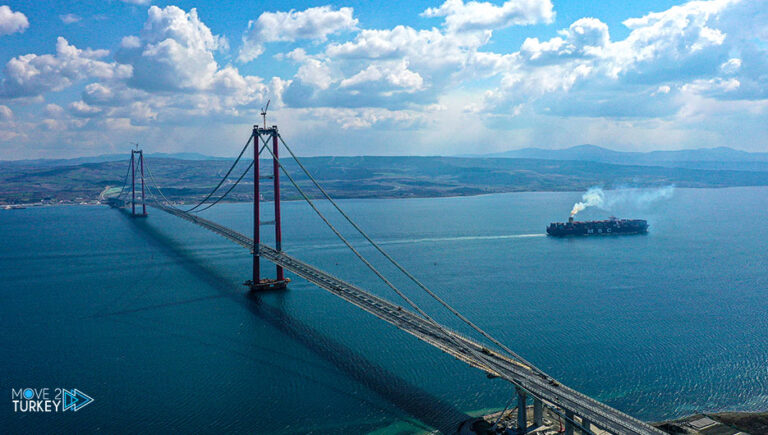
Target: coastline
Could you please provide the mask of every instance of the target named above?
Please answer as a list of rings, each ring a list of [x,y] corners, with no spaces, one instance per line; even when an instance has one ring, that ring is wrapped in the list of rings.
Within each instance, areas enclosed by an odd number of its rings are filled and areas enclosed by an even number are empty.
[[[739,411],[705,412],[693,414],[673,419],[648,423],[668,434],[711,435],[757,435],[768,434],[768,409],[761,411]],[[505,433],[516,430],[517,407],[504,410],[484,410],[467,413],[476,416],[461,423],[457,429],[457,433],[463,435],[489,435],[499,433],[493,428],[496,423],[505,429]],[[546,407],[544,411],[543,425],[535,428],[530,426],[533,416],[533,406],[528,405],[526,411],[529,425],[528,433],[539,434],[554,434],[561,433],[565,428],[563,419]],[[593,426],[589,429],[597,435],[609,434]],[[577,422],[582,421],[576,416]]]
[[[734,434],[750,434],[755,435],[768,434],[768,409],[761,411],[735,411],[693,414],[682,418],[650,423],[654,426],[668,433],[675,434],[721,434],[725,435]]]
[[[443,195],[423,195],[401,196],[378,195],[374,196],[334,196],[333,200],[389,200],[396,199],[400,200],[421,199],[440,199],[482,197],[493,195],[519,193],[583,193],[585,190],[566,190],[517,190],[490,192]],[[73,206],[109,206],[97,198],[78,202],[74,201],[43,203],[38,202],[22,203],[7,203],[0,204],[0,211],[38,207]],[[675,189],[698,190],[714,190],[737,189],[768,187],[768,185],[751,185],[749,186],[718,186],[696,187],[681,187],[675,186]],[[625,189],[653,189],[659,186],[629,186],[617,188],[602,188],[606,191],[613,191]],[[252,199],[228,200],[219,201],[220,204],[244,204],[251,203]],[[179,200],[172,203],[176,206],[182,206],[196,204],[198,200]],[[299,197],[282,198],[283,202],[304,201]],[[309,195],[312,200],[322,200],[324,197]],[[272,202],[272,198],[264,198],[261,202]]]

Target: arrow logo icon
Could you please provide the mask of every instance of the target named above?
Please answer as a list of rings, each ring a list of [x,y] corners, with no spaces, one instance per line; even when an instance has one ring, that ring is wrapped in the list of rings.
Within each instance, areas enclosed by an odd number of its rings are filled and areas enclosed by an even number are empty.
[[[62,389],[63,395],[62,394],[63,404],[63,411],[72,410],[76,412],[77,411],[94,401],[94,399],[77,389],[70,390]]]

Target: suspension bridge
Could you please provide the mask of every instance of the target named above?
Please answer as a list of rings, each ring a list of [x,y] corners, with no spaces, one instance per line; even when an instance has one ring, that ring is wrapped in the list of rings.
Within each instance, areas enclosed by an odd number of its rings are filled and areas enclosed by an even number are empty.
[[[256,126],[236,159],[217,185],[193,206],[182,206],[168,199],[157,182],[140,149],[132,150],[128,168],[119,195],[107,199],[110,205],[116,207],[130,207],[131,216],[146,217],[148,206],[200,226],[241,246],[250,252],[252,259],[251,279],[244,283],[253,291],[285,288],[291,279],[284,276],[287,270],[455,358],[486,373],[489,378],[499,378],[511,383],[516,390],[517,408],[517,433],[534,433],[543,427],[543,409],[547,409],[565,419],[565,434],[594,434],[600,431],[615,434],[664,434],[652,426],[566,386],[536,367],[464,316],[413,275],[385,251],[334,201],[295,155],[275,126],[268,128],[265,123],[263,127]],[[348,249],[410,308],[396,304],[291,256],[282,251],[280,199],[280,176],[282,172],[301,197]],[[439,323],[411,299],[354,247],[320,210],[313,200],[281,162],[279,151],[281,143],[302,174],[309,179],[316,190],[368,243],[420,289],[486,340],[474,340]],[[253,233],[251,237],[199,216],[198,212],[216,206],[253,170]],[[261,221],[261,185],[264,180],[271,181],[273,192],[274,221]],[[226,190],[222,188],[251,145],[254,157],[241,174]],[[273,225],[275,233],[275,247],[261,243],[261,226]],[[262,277],[260,266],[261,258],[275,264],[275,279]],[[265,151],[272,163],[272,173],[260,174],[259,156]],[[528,424],[526,408],[529,401],[533,401],[533,421]],[[130,196],[128,190],[130,174]]]

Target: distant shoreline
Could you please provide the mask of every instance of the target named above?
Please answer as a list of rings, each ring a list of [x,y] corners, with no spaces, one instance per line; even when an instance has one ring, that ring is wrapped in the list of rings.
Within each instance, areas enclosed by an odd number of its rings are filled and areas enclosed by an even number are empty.
[[[335,200],[398,200],[421,199],[460,198],[479,197],[503,194],[526,193],[582,193],[586,190],[516,190],[514,191],[491,192],[485,193],[473,193],[458,195],[436,195],[414,196],[331,196]],[[19,209],[39,207],[78,206],[108,206],[104,202],[96,203],[97,200],[87,200],[90,202],[82,203],[78,202],[48,203],[33,202],[29,203],[0,204],[0,211],[8,210],[8,206],[12,209]],[[674,187],[678,189],[696,190],[715,189],[767,188],[768,185],[751,185],[749,186],[722,186],[700,187]],[[233,204],[252,203],[252,199],[244,199],[242,200],[223,200],[218,203],[222,204]],[[173,205],[178,206],[186,206],[196,204],[198,200],[189,200],[182,202],[173,201]],[[657,188],[660,186],[633,186],[632,189],[652,189]],[[302,197],[291,197],[289,198],[283,198],[282,201],[303,201]],[[313,200],[324,200],[323,196],[309,196]],[[608,191],[621,190],[621,188],[603,188]],[[266,198],[261,202],[272,202],[272,198]],[[150,200],[147,205],[151,204]]]

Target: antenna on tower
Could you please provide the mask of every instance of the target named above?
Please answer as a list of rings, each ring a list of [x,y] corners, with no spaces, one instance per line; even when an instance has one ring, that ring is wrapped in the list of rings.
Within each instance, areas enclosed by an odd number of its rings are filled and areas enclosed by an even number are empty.
[[[263,121],[264,129],[266,129],[266,117],[268,108],[271,101],[271,98],[267,103],[265,107],[262,107],[261,114],[262,118],[263,116]]]
[[[129,144],[134,145],[136,149],[137,150],[138,150],[139,144],[140,143],[134,142],[129,142]]]

